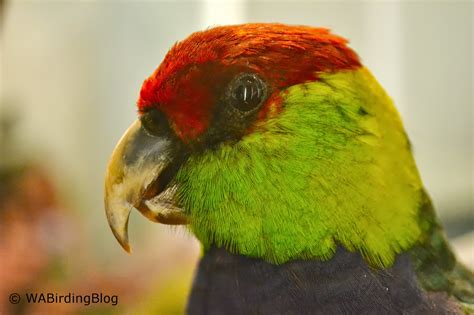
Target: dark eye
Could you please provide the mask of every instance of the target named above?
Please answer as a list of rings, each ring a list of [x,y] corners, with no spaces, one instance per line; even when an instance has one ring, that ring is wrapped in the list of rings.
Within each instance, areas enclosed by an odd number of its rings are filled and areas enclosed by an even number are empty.
[[[163,113],[155,109],[151,109],[142,114],[140,118],[142,126],[149,135],[154,136],[163,135],[169,131],[169,126],[168,121]]]
[[[264,83],[257,75],[253,74],[242,74],[234,79],[229,85],[230,91],[230,97],[232,105],[236,108],[241,111],[246,112],[250,111],[260,106],[262,102],[266,95],[266,87]]]

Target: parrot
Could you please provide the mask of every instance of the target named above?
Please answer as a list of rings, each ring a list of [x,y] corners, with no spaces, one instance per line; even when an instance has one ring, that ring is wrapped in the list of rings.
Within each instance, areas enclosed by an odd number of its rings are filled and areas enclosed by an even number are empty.
[[[105,175],[105,213],[112,232],[122,247],[129,252],[128,224],[130,212],[135,209],[151,221],[172,226],[181,225],[199,240],[202,251],[186,306],[187,314],[472,314],[474,310],[474,274],[456,259],[419,174],[406,131],[391,99],[346,40],[326,28],[275,23],[249,23],[239,25],[217,26],[193,34],[172,46],[159,66],[142,84],[137,102],[138,116],[119,141],[112,153]]]

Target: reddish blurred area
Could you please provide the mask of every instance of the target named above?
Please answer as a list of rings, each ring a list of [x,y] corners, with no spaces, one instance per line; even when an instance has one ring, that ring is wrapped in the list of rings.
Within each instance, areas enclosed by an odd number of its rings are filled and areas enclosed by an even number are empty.
[[[83,305],[71,304],[32,304],[20,303],[16,305],[9,303],[5,303],[5,297],[12,293],[37,292],[53,292],[72,291],[77,294],[86,293],[92,288],[99,287],[103,290],[123,295],[127,291],[120,287],[120,284],[104,275],[97,274],[92,276],[74,275],[69,269],[74,269],[74,265],[67,265],[67,257],[78,248],[79,231],[71,213],[60,203],[54,185],[45,170],[41,166],[25,164],[2,170],[0,178],[1,189],[0,196],[0,251],[2,255],[0,262],[0,295],[3,300],[0,304],[0,314],[22,314],[60,312],[72,312]],[[95,284],[88,280],[81,279],[94,279]]]
[[[8,292],[15,292],[19,289],[35,287],[35,282],[41,279],[40,275],[47,271],[49,265],[54,262],[54,257],[65,254],[70,243],[74,241],[70,238],[73,233],[66,233],[67,229],[73,228],[64,215],[64,208],[59,205],[54,189],[46,174],[37,166],[25,166],[20,169],[10,171],[10,174],[2,175],[2,190],[0,200],[0,250],[3,254],[3,258],[0,262],[0,276],[4,281],[0,282],[0,295],[4,296]]]
[[[68,198],[61,193],[65,189],[59,189],[56,177],[49,173],[49,169],[35,158],[23,159],[16,148],[18,142],[12,131],[15,123],[11,116],[3,115],[0,120],[0,218],[0,314],[88,314],[131,313],[179,314],[183,312],[187,294],[191,281],[196,254],[195,248],[187,242],[180,246],[176,240],[160,244],[160,251],[156,250],[155,244],[132,256],[122,253],[122,259],[110,258],[104,266],[104,253],[97,255],[89,248],[86,241],[90,234],[90,227],[84,219],[88,212],[74,210],[68,204]],[[117,303],[82,303],[78,302],[46,303],[28,303],[25,298],[25,293],[53,293],[59,295],[87,296],[96,293],[102,293],[111,297],[117,296]],[[17,304],[10,303],[8,298],[11,293],[19,293],[22,300]],[[104,215],[104,229],[106,229],[106,220]]]
[[[173,274],[177,264],[168,264],[169,260],[157,261],[152,258],[137,265],[128,264],[122,268],[111,268],[108,272],[101,269],[91,256],[86,259],[76,259],[78,252],[87,250],[81,247],[81,227],[73,212],[61,203],[52,180],[41,166],[33,164],[24,165],[0,169],[0,304],[0,314],[102,314],[134,311],[164,314],[179,314],[183,311],[186,295],[192,274],[192,267],[187,253],[182,253],[185,263],[178,274]],[[118,297],[117,306],[110,303],[84,305],[84,303],[25,303],[24,294],[34,292],[51,292],[63,295],[70,293],[83,296],[96,292]],[[19,304],[8,303],[7,297],[12,293],[18,293],[23,297]],[[153,276],[148,275],[147,270],[153,270]],[[82,270],[88,270],[85,275]],[[118,273],[118,269],[125,270]],[[87,264],[86,268],[81,264]]]

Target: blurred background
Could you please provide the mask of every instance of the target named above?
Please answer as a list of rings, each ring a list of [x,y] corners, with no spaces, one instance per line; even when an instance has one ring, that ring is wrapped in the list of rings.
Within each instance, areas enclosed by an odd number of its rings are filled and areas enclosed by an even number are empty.
[[[70,313],[91,314],[108,312],[178,314],[182,311],[186,294],[199,253],[198,243],[184,231],[150,223],[133,211],[129,231],[134,252],[129,256],[118,245],[108,227],[103,208],[103,178],[108,158],[119,138],[136,116],[135,102],[142,82],[157,67],[172,44],[193,32],[210,26],[248,22],[277,22],[328,27],[346,38],[393,98],[404,120],[422,177],[461,259],[474,268],[473,129],[473,2],[385,2],[236,1],[150,2],[128,1],[115,2],[37,1],[0,1],[0,314]],[[83,294],[95,292],[118,296],[118,306],[103,304],[84,306],[80,304],[12,305],[6,300],[9,293],[31,290]]]

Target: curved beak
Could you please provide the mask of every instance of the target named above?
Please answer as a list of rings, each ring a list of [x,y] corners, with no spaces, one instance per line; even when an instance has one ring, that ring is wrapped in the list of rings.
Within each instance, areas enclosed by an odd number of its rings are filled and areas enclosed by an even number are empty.
[[[183,160],[182,154],[178,152],[176,143],[168,136],[151,136],[141,127],[141,123],[138,119],[128,129],[122,137],[113,152],[107,168],[105,182],[105,208],[108,221],[114,235],[123,248],[130,253],[130,247],[128,237],[128,221],[132,207],[138,210],[151,221],[166,224],[187,224],[188,220],[182,209],[176,206],[175,194],[177,189],[176,185],[170,185]]]

